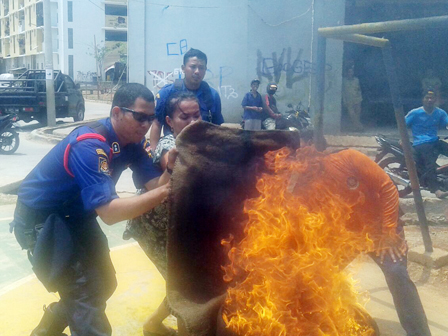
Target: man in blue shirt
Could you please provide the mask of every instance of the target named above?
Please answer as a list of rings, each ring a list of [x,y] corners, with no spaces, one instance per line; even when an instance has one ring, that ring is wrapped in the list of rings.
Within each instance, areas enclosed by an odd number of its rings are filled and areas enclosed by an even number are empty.
[[[221,101],[218,92],[207,84],[203,79],[206,73],[207,67],[207,56],[200,50],[192,48],[184,55],[182,69],[185,75],[184,80],[176,80],[176,82],[165,86],[160,90],[156,96],[156,114],[157,118],[152,125],[150,133],[150,145],[152,150],[155,150],[159,141],[162,128],[164,125],[164,133],[169,132],[169,129],[165,122],[166,115],[165,110],[168,97],[175,91],[189,91],[195,94],[199,101],[202,120],[221,125],[224,121],[221,111]]]
[[[251,91],[247,93],[244,97],[242,102],[242,106],[244,110],[243,118],[244,122],[244,130],[261,130],[261,123],[263,108],[263,104],[261,95],[257,91],[259,87],[260,82],[257,78],[251,81]]]
[[[439,198],[444,198],[448,196],[448,192],[441,191],[437,182],[436,167],[436,163],[439,153],[448,156],[448,144],[438,138],[437,133],[439,128],[445,128],[448,124],[448,116],[445,111],[435,106],[436,96],[434,91],[428,89],[423,98],[423,106],[412,110],[405,116],[406,125],[411,128],[413,136],[413,142],[414,158],[421,177],[423,182],[428,186],[429,190]]]
[[[168,183],[176,156],[176,150],[169,153],[168,169],[163,172],[154,167],[151,159],[143,147],[142,141],[155,117],[154,97],[150,90],[140,84],[131,83],[122,86],[114,96],[110,117],[75,129],[48,153],[23,181],[19,189],[16,209],[11,227],[21,247],[27,251],[35,273],[49,291],[59,293],[61,300],[48,306],[41,321],[31,335],[61,335],[68,324],[72,335],[111,335],[111,326],[105,314],[106,302],[116,288],[115,272],[109,254],[107,239],[96,220],[97,215],[108,225],[141,215],[161,203],[168,194]],[[145,186],[150,192],[131,198],[119,198],[114,186],[123,170],[132,168],[134,183],[139,188]]]

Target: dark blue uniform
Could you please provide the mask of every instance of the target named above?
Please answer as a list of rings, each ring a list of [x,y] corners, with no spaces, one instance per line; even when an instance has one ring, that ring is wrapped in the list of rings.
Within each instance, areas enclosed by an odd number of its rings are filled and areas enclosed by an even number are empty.
[[[161,175],[162,171],[154,166],[142,144],[130,144],[122,148],[112,127],[110,118],[98,122],[95,126],[84,126],[76,129],[50,151],[25,179],[19,189],[13,225],[15,234],[22,247],[29,249],[34,271],[49,291],[58,291],[62,299],[51,308],[58,316],[63,316],[70,327],[72,335],[111,335],[111,327],[105,314],[106,302],[116,288],[115,270],[110,259],[107,240],[96,219],[95,209],[118,197],[114,186],[124,169],[130,167],[133,171],[133,177],[136,187],[140,188],[151,179]],[[37,232],[37,242],[30,238]]]
[[[206,82],[202,81],[200,86],[197,91],[188,90],[185,86],[185,84],[182,80],[182,85],[178,90],[175,86],[175,84],[170,84],[163,87],[156,96],[156,112],[157,118],[161,125],[165,125],[165,117],[166,115],[165,110],[168,97],[173,93],[177,91],[188,91],[195,94],[199,101],[202,120],[210,122],[214,124],[221,125],[224,121],[221,110],[221,102],[220,97],[217,91],[209,86]]]

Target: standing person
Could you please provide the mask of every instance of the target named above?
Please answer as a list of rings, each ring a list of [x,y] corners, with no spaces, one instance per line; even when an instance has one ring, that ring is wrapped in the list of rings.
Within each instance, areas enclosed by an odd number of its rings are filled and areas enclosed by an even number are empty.
[[[150,90],[141,84],[132,83],[121,86],[114,96],[110,117],[75,129],[49,152],[24,180],[19,188],[17,205],[11,227],[21,247],[27,250],[34,272],[49,291],[59,293],[60,301],[48,305],[42,319],[31,335],[61,335],[68,324],[72,335],[81,336],[108,336],[112,334],[111,326],[105,314],[106,302],[116,288],[116,276],[109,253],[107,240],[96,219],[98,215],[108,226],[137,216],[159,205],[168,195],[168,183],[177,153],[173,150],[169,155],[167,169],[163,172],[155,167],[143,147],[142,142],[154,118],[154,97]],[[132,168],[135,187],[145,186],[149,191],[143,195],[131,198],[119,198],[114,187],[121,174],[128,167]]]
[[[261,130],[261,123],[263,107],[262,97],[257,91],[259,87],[260,82],[257,78],[251,81],[251,91],[247,93],[244,97],[242,101],[242,105],[244,112],[243,118],[244,122],[244,130]]]
[[[368,255],[378,264],[384,275],[395,305],[400,322],[408,336],[427,336],[431,335],[424,310],[416,287],[410,278],[407,269],[407,245],[404,239],[404,231],[399,216],[399,199],[397,189],[387,174],[378,165],[365,155],[352,149],[347,149],[335,153],[325,154],[314,154],[316,162],[308,162],[309,169],[315,169],[319,167],[315,180],[307,181],[307,176],[313,175],[303,172],[304,181],[299,180],[294,189],[294,194],[303,195],[302,199],[310,208],[316,205],[315,200],[311,195],[316,195],[310,186],[315,181],[343,199],[351,209],[351,215],[347,225],[348,230],[369,236],[373,241],[375,250]],[[301,145],[309,143],[312,138],[312,132],[302,132],[301,137]]]
[[[207,55],[200,50],[191,48],[184,56],[183,60],[183,64],[181,68],[185,75],[183,80],[176,80],[175,83],[164,86],[156,96],[156,114],[157,118],[152,125],[150,132],[150,147],[154,151],[159,141],[162,128],[164,126],[164,132],[170,132],[165,122],[166,112],[165,110],[168,97],[175,91],[189,91],[195,94],[199,101],[202,119],[220,126],[224,121],[221,111],[221,101],[218,92],[209,86],[207,82],[203,81],[207,68]]]
[[[439,153],[448,156],[448,144],[438,138],[437,134],[439,128],[446,128],[448,124],[448,116],[445,111],[435,106],[437,98],[434,91],[429,90],[424,93],[423,102],[423,106],[412,110],[405,116],[406,125],[411,128],[413,137],[413,152],[416,165],[422,179],[422,182],[426,184],[431,192],[435,194],[437,198],[444,198],[448,196],[448,192],[441,191],[437,181],[436,167],[436,163]]]
[[[166,281],[167,273],[167,261],[166,248],[168,225],[168,211],[167,202],[163,203],[146,213],[129,221],[126,230],[139,244],[144,251],[157,268]],[[166,123],[171,129],[170,133],[161,138],[154,153],[153,163],[164,170],[167,169],[169,152],[175,145],[175,139],[180,132],[187,126],[193,122],[201,120],[201,116],[198,99],[193,93],[179,91],[172,94],[167,101],[166,114]],[[171,335],[174,331],[164,326],[163,321],[170,313],[166,304],[165,298],[156,311],[148,317],[143,327],[143,333],[145,336],[156,335]]]
[[[267,88],[267,93],[263,100],[263,110],[264,116],[263,125],[266,130],[274,130],[276,125],[275,120],[281,118],[281,115],[278,110],[276,104],[276,99],[274,96],[278,88],[277,84],[273,83],[268,83]]]
[[[360,121],[361,111],[361,103],[363,99],[361,89],[358,78],[354,76],[354,67],[352,66],[347,69],[346,75],[343,79],[342,90],[342,102],[348,113],[350,117],[354,131],[362,131],[363,127]]]

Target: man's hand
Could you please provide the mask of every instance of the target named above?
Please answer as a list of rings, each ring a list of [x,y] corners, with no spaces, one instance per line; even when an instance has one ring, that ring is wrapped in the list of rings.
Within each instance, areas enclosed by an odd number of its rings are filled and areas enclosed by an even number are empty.
[[[397,262],[397,259],[401,261],[406,254],[408,247],[406,242],[403,238],[396,234],[390,235],[386,234],[380,237],[376,251],[376,255],[380,257],[380,262],[383,263],[386,256],[388,253],[391,258],[393,262]]]

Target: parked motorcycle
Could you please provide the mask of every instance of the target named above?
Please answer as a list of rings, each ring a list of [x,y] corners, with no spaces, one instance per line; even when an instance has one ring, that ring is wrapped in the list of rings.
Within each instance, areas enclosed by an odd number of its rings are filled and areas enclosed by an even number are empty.
[[[289,108],[281,118],[277,119],[268,118],[263,121],[262,126],[263,129],[271,130],[275,129],[282,130],[296,130],[300,131],[306,129],[313,129],[313,125],[309,114],[307,110],[303,106],[300,101],[299,104],[294,108],[292,104],[288,104],[287,107]]]
[[[375,138],[380,147],[376,156],[375,161],[390,177],[397,187],[400,197],[403,197],[411,193],[412,191],[408,170],[406,166],[403,150],[398,140],[396,139],[389,138],[383,135],[377,135]],[[437,174],[437,180],[441,191],[448,191],[448,165],[438,165],[436,170]],[[424,174],[419,175],[420,186],[422,189],[429,190],[425,184],[426,179]]]
[[[14,153],[18,149],[20,142],[19,135],[14,128],[14,124],[18,119],[17,114],[7,114],[5,115],[0,115],[0,154],[4,154],[9,155]]]

